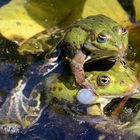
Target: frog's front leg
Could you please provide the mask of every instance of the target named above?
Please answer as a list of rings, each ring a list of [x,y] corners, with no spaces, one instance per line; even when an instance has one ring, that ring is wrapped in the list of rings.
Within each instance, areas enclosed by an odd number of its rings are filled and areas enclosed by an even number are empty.
[[[79,86],[92,90],[93,93],[96,94],[95,90],[92,84],[89,83],[88,80],[85,79],[84,71],[84,67],[83,67],[86,57],[86,55],[81,52],[83,51],[78,51],[78,52],[73,58],[70,63],[70,66],[76,82]]]

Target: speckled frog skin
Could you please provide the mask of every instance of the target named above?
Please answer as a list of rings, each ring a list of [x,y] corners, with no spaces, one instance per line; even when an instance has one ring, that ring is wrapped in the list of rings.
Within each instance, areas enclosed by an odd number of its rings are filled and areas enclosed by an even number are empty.
[[[67,54],[69,54],[69,56],[73,57],[78,50],[78,49],[82,50],[81,49],[85,48],[85,51],[92,52],[96,50],[97,51],[102,50],[116,53],[117,54],[118,54],[126,50],[128,43],[128,34],[127,30],[120,25],[116,22],[109,18],[103,15],[98,15],[94,16],[90,16],[84,19],[82,19],[71,25],[67,28],[65,32],[66,32],[62,41],[62,42],[70,44],[62,47],[64,47],[64,50],[66,46],[66,51],[68,50]]]
[[[114,98],[121,97],[125,96],[129,94],[134,94],[136,91],[138,85],[137,80],[135,76],[135,74],[131,69],[127,68],[127,69],[123,67],[123,66],[118,60],[111,69],[104,71],[99,71],[85,72],[86,78],[89,80],[90,84],[94,86],[98,95],[97,97],[92,104],[100,103],[102,108],[101,107],[101,111],[103,107]],[[53,95],[55,97],[59,100],[61,101],[63,99],[73,103],[75,97],[80,89],[80,87],[77,87],[75,82],[73,78],[70,73],[69,73],[65,71],[61,74],[53,73],[47,78],[46,79],[46,92]],[[88,114],[95,115],[92,113],[96,111],[92,108],[89,108],[87,112]],[[92,78],[91,75],[94,75]]]
[[[84,74],[83,65],[84,63],[88,63],[88,59],[93,61],[97,59],[102,59],[106,57],[118,57],[122,60],[128,43],[128,32],[121,26],[117,23],[111,19],[105,16],[101,15],[96,15],[98,16],[91,16],[81,20],[72,25],[67,29],[61,45],[60,45],[70,60],[70,65],[71,69],[76,81],[80,86],[92,89],[94,93],[94,86],[91,86],[90,83],[85,81]]]
[[[124,59],[125,51],[127,47],[128,43],[128,31],[116,22],[109,18],[103,15],[96,15],[94,16],[90,16],[86,18],[80,20],[72,24],[62,31],[61,32],[60,30],[61,34],[58,38],[59,38],[56,46],[51,46],[51,51],[53,47],[56,49],[61,51],[61,56],[65,59],[69,60],[70,67],[75,78],[76,83],[80,86],[83,87],[88,88],[95,92],[94,86],[93,86],[88,82],[85,79],[83,66],[85,62],[86,63],[99,59],[102,59],[110,57],[114,57],[114,59],[120,58],[122,62]],[[47,47],[48,39],[47,41],[48,36],[44,36],[40,37],[38,36],[36,40],[32,38],[28,40],[21,44],[19,50],[22,54],[27,53],[38,53],[34,50],[38,50],[42,48],[43,48],[48,51]],[[45,63],[53,63],[53,61],[51,58]],[[46,40],[42,44],[41,38]],[[28,49],[28,48],[33,48],[29,50]]]
[[[5,102],[1,105],[0,112],[0,133],[17,133],[21,130],[26,128],[26,129],[30,127],[37,122],[43,110],[44,106],[42,106],[43,100],[41,101],[40,99],[42,95],[39,93],[38,92],[40,91],[35,91],[30,94],[29,97],[26,97],[23,92],[24,89],[26,85],[26,82],[21,80],[18,83],[17,87],[12,90],[9,96],[9,97],[6,98]]]
[[[55,73],[55,72],[49,75],[35,87],[34,88],[28,97],[24,95],[24,90],[26,86],[27,82],[22,80],[18,81],[18,86],[11,91],[11,94],[1,106],[0,111],[0,132],[3,133],[18,133],[20,130],[29,128],[37,122],[40,117],[41,114],[44,109],[49,102],[47,101],[52,101],[47,97],[52,97],[52,96],[56,98],[60,101],[65,100],[71,104],[71,106],[72,106],[78,91],[82,88],[76,85],[74,78],[72,75],[72,73],[67,71],[67,64],[66,67],[63,64],[64,69],[62,69],[62,73]],[[104,71],[93,71],[87,72],[85,73],[87,81],[88,80],[94,86],[96,90],[98,95],[96,99],[93,103],[93,105],[97,103],[101,103],[102,107],[106,105],[112,98],[118,97],[122,97],[128,94],[135,93],[138,84],[135,75],[131,69],[127,68],[127,69],[123,67],[123,66],[118,60],[111,69]],[[90,106],[87,110],[87,114],[94,115],[102,115],[100,114],[94,114],[96,109],[92,107],[94,106]],[[42,93],[42,92],[38,90],[38,89],[39,84],[40,85],[44,86],[43,90],[47,91]],[[41,97],[43,96],[43,100],[41,100],[42,98]],[[94,75],[93,77],[90,75]]]

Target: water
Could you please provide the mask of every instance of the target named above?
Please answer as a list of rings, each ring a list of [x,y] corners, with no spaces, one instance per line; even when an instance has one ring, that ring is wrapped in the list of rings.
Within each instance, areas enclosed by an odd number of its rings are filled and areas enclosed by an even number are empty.
[[[11,1],[9,0],[0,0],[0,7],[8,3],[9,2]]]

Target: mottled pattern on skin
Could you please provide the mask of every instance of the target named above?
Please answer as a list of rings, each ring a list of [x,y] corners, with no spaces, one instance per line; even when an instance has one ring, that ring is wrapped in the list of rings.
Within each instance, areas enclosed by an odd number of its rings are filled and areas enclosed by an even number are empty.
[[[99,96],[93,103],[94,104],[99,103],[103,105],[103,106],[106,105],[105,100],[108,101],[109,101],[113,98],[118,97],[123,97],[129,94],[131,94],[133,95],[136,91],[138,84],[135,74],[130,68],[124,68],[124,67],[118,60],[111,69],[104,71],[95,71],[85,72],[85,74],[87,78],[91,75],[95,75],[92,77],[91,77],[89,82],[94,86]],[[76,86],[76,84],[71,74],[73,73],[69,72],[65,69],[65,71],[61,74],[56,73],[52,73],[51,75],[46,78],[46,85],[45,83],[47,93],[51,94],[59,100],[66,100],[69,102],[73,103],[75,99],[75,97],[77,93],[80,89],[80,87]],[[51,89],[55,87],[56,91],[53,90]],[[61,86],[61,92],[59,89]],[[51,84],[49,84],[50,82],[51,80]],[[72,83],[74,84],[69,84]]]
[[[25,54],[36,54],[38,55],[45,52],[47,56],[49,56],[55,50],[61,50],[61,54],[60,55],[62,59],[69,60],[70,62],[70,67],[74,77],[77,84],[78,85],[84,88],[87,88],[92,90],[92,92],[96,94],[95,89],[95,87],[90,85],[90,83],[85,79],[83,65],[91,60],[93,61],[97,59],[102,59],[110,57],[114,57],[114,59],[118,59],[118,57],[120,61],[125,61],[124,57],[126,53],[125,52],[127,48],[128,42],[128,31],[116,22],[109,18],[103,15],[96,15],[94,16],[90,16],[86,18],[80,20],[72,24],[64,30],[61,30],[63,31],[57,29],[52,32],[46,34],[44,33],[35,36],[28,40],[27,40],[20,45],[19,50],[20,54],[24,55]],[[57,64],[51,61],[52,65],[50,63],[49,65],[50,69],[46,67],[41,68],[46,70],[47,75],[49,73],[58,66]],[[49,61],[49,60],[53,60],[50,58],[52,57],[47,57],[46,66]],[[59,59],[59,56],[54,57]]]
[[[46,30],[43,32],[39,33],[32,37],[27,40],[24,41],[20,43],[18,50],[18,52],[22,55],[34,55],[34,54],[38,55],[44,53],[45,51],[47,56],[54,50],[61,39],[63,34],[63,30],[60,31],[57,27],[55,29],[55,27],[46,31]]]
[[[38,88],[33,89],[33,90],[28,98],[23,94],[23,91],[27,83],[26,82],[21,80],[19,82],[17,87],[11,91],[11,95],[7,99],[1,107],[0,118],[0,132],[3,133],[18,133],[21,129],[25,129],[30,127],[35,123],[37,122],[42,112],[46,105],[49,98],[45,97],[37,90]],[[115,64],[111,69],[104,71],[94,71],[86,72],[86,78],[89,79],[90,75],[94,75],[95,76],[91,77],[89,82],[93,85],[94,85],[99,96],[96,101],[92,104],[100,103],[102,105],[106,105],[107,101],[110,101],[112,98],[117,97],[122,97],[128,94],[129,93],[134,93],[137,87],[137,83],[135,75],[131,69],[127,68],[127,69],[123,67],[123,66],[118,60]],[[75,101],[75,97],[77,93],[81,88],[77,86],[71,72],[67,70],[68,69],[68,65],[66,65],[66,69],[63,64],[63,68],[64,68],[62,73],[53,73],[46,77],[45,82],[43,81],[37,85],[44,85],[45,87],[45,92],[47,95],[47,97],[50,95],[56,98],[61,102],[61,101],[65,101],[71,103],[71,107],[73,107],[73,102]],[[88,109],[88,114],[93,115],[94,110],[93,112],[92,108]],[[42,97],[46,101],[44,105],[45,106],[41,106],[42,102],[40,102]],[[109,82],[105,82],[107,77],[109,78]],[[68,109],[65,105],[64,109]],[[97,80],[101,80],[100,82]]]
[[[127,48],[128,42],[128,33],[126,29],[125,29],[120,25],[116,22],[109,18],[103,15],[98,15],[94,16],[91,16],[84,19],[82,19],[71,25],[65,30],[65,33],[63,38],[61,42],[59,43],[57,47],[61,49],[63,53],[66,58],[69,58],[70,62],[70,67],[76,82],[79,86],[92,90],[93,93],[96,94],[95,87],[88,82],[85,78],[84,68],[83,67],[84,63],[88,63],[91,59],[93,61],[97,59],[102,59],[112,57],[114,57],[114,59],[118,59],[121,61],[125,61],[124,57],[125,57],[126,53],[125,52]]]
[[[23,91],[26,85],[26,82],[21,80],[18,83],[17,87],[11,91],[11,94],[6,100],[1,107],[0,118],[0,132],[3,133],[18,133],[20,130],[31,127],[38,119],[43,109],[42,107],[41,109],[41,104],[40,100],[41,96],[38,92],[34,90],[30,95],[28,98],[23,94]]]
[[[87,41],[92,43],[92,46],[87,47],[86,49],[91,52],[98,48],[102,50],[114,51],[118,51],[118,52],[122,50],[123,51],[127,48],[128,42],[128,34],[126,30],[120,25],[118,23],[107,17],[102,15],[99,15],[95,16],[91,16],[84,19],[82,19],[74,24],[70,25],[66,31],[66,34],[63,40],[63,41],[68,43],[71,45],[70,48],[72,49],[72,47],[71,46],[77,46],[75,47],[80,48],[82,44],[83,44]],[[100,42],[98,39],[99,35],[105,35],[107,40],[104,42]],[[123,48],[120,48],[121,47]]]

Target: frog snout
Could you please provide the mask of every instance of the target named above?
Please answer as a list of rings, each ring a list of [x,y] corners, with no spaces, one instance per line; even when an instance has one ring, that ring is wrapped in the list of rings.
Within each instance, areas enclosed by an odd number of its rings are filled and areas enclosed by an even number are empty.
[[[121,44],[122,45],[118,45],[117,47],[119,52],[125,52],[126,48]]]

